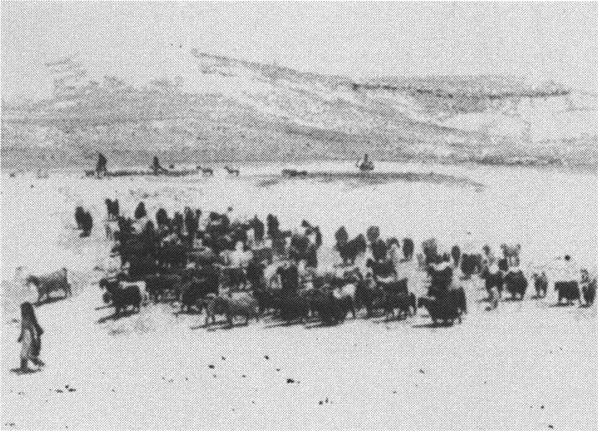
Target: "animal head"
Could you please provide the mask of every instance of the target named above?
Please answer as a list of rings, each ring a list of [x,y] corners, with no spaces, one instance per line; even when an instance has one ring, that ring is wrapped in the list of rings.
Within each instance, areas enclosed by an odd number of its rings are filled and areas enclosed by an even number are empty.
[[[39,284],[39,278],[33,275],[29,275],[26,279],[26,285],[28,285],[32,284],[36,286],[40,285]]]
[[[364,235],[363,234],[359,234],[356,238],[357,243],[360,251],[365,251],[367,247],[367,243]]]
[[[370,243],[372,243],[376,241],[380,236],[380,228],[377,226],[371,226],[366,230],[366,235]]]
[[[399,247],[400,249],[400,244],[399,240],[395,237],[390,237],[392,238],[387,239],[386,244],[389,249],[392,245],[396,245],[398,249]]]
[[[357,267],[352,270],[347,271],[344,273],[344,277],[347,281],[351,282],[355,282],[363,280],[363,276],[360,271]]]

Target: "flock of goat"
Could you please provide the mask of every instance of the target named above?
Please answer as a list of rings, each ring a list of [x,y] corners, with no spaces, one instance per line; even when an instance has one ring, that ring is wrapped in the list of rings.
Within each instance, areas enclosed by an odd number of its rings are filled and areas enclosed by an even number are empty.
[[[381,312],[388,318],[413,316],[419,307],[425,307],[434,323],[451,324],[467,312],[467,299],[460,281],[477,275],[484,280],[491,308],[495,308],[505,289],[515,299],[523,299],[529,283],[519,265],[520,246],[502,246],[502,258],[496,259],[488,246],[479,254],[464,254],[457,245],[447,253],[440,253],[435,239],[424,241],[414,264],[427,274],[427,294],[416,298],[408,278],[397,270],[399,264],[414,262],[415,245],[412,239],[381,238],[379,228],[372,226],[363,234],[351,239],[343,226],[335,234],[335,249],[343,263],[332,268],[318,267],[318,251],[322,243],[320,228],[304,220],[299,231],[282,231],[277,217],[269,213],[264,224],[257,216],[245,221],[231,220],[231,209],[223,214],[212,212],[205,217],[199,209],[186,208],[183,213],[175,212],[171,218],[162,207],[156,212],[154,220],[149,219],[144,203],[139,203],[132,218],[121,216],[118,201],[106,200],[108,217],[106,234],[114,243],[112,254],[120,260],[119,269],[100,280],[104,301],[114,307],[116,317],[131,307],[136,310],[149,301],[177,301],[183,311],[205,311],[205,324],[215,323],[217,315],[224,315],[230,326],[237,317],[244,317],[246,322],[267,312],[286,322],[303,322],[316,319],[327,325],[343,322],[349,313],[354,317],[364,307],[368,317]],[[593,303],[597,280],[582,270],[581,279],[555,281],[559,300]],[[31,277],[26,281],[37,286],[40,298],[56,289],[71,294],[65,269],[45,276]],[[79,228],[88,236],[91,229],[90,214],[79,206],[74,213]],[[546,295],[548,280],[545,273],[534,273],[533,282],[538,298]]]

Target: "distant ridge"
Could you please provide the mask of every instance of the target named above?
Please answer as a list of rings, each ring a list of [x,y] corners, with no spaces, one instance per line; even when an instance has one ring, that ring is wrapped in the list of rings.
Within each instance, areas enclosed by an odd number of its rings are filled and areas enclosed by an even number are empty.
[[[54,80],[53,98],[36,102],[2,103],[2,162],[17,163],[18,155],[27,153],[31,163],[81,164],[92,158],[95,151],[101,149],[126,164],[147,153],[164,152],[175,160],[191,157],[200,160],[273,160],[353,158],[366,151],[379,159],[402,160],[429,160],[458,163],[597,165],[598,139],[596,122],[597,96],[576,92],[554,82],[532,83],[521,77],[488,76],[384,77],[358,80],[336,75],[324,75],[192,50],[180,59],[180,75],[155,79],[142,86],[134,86],[115,76],[106,76],[100,81],[91,80],[76,54],[47,64]]]

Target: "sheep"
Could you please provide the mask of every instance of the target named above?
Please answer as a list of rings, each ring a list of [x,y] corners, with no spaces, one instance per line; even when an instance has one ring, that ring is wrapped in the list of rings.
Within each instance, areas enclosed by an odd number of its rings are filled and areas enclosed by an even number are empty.
[[[251,293],[243,292],[235,295],[234,297],[229,295],[225,296],[214,296],[207,300],[205,326],[208,327],[210,318],[214,324],[216,314],[225,314],[229,327],[233,326],[234,317],[239,316],[245,317],[245,323],[248,324],[250,318],[253,317],[259,322],[259,307],[256,299]]]
[[[46,275],[30,275],[26,280],[27,285],[32,284],[36,287],[38,294],[38,303],[41,303],[43,295],[48,299],[51,292],[54,291],[63,290],[65,298],[72,295],[71,286],[68,280],[67,268],[63,268],[59,270]]]
[[[121,282],[115,282],[102,279],[100,282],[100,287],[105,288],[107,293],[109,293],[111,302],[115,309],[115,315],[119,315],[121,312],[126,310],[128,306],[132,306],[134,311],[140,312],[142,300],[142,295],[141,288],[138,283],[126,283],[121,285]]]

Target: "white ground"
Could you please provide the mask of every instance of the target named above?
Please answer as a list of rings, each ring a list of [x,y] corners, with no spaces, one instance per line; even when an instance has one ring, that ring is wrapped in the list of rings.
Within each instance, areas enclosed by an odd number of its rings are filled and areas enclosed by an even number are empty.
[[[2,177],[2,428],[254,428],[539,429],[597,429],[596,308],[556,307],[552,288],[547,299],[513,303],[503,302],[496,311],[486,312],[477,280],[467,286],[470,312],[461,324],[450,328],[429,328],[426,312],[406,321],[385,323],[380,318],[351,320],[335,328],[277,326],[267,318],[244,328],[204,330],[202,315],[176,315],[169,305],[148,307],[139,315],[102,322],[112,311],[102,307],[100,291],[93,283],[101,273],[92,269],[101,263],[110,244],[103,240],[104,197],[118,197],[127,214],[143,198],[152,214],[159,205],[178,210],[190,205],[220,211],[233,204],[236,214],[279,214],[283,227],[297,227],[303,218],[322,226],[326,247],[330,247],[334,230],[344,223],[352,236],[373,224],[380,224],[383,236],[412,236],[417,242],[435,235],[446,248],[455,243],[476,252],[484,243],[521,242],[525,268],[547,264],[554,256],[571,253],[580,265],[596,268],[598,236],[596,225],[598,187],[596,175],[526,169],[379,164],[378,169],[444,173],[467,177],[485,184],[484,188],[400,182],[359,188],[348,184],[295,180],[265,188],[256,188],[257,174],[278,171],[282,166],[244,168],[240,179],[225,178],[219,171],[213,179],[193,178],[170,180],[142,179],[90,180],[71,173],[56,173],[46,180]],[[25,272],[45,272],[67,266],[76,289],[75,297],[36,308],[44,330],[42,357],[48,364],[42,372],[21,376],[10,370],[18,365],[18,302],[35,296],[13,280],[16,266],[25,266]],[[92,238],[80,240],[72,230],[74,206],[92,207],[95,225]],[[349,170],[347,164],[318,165],[317,169]]]

